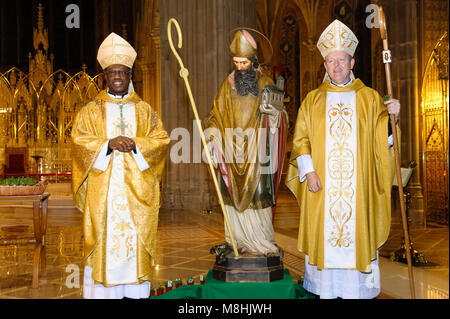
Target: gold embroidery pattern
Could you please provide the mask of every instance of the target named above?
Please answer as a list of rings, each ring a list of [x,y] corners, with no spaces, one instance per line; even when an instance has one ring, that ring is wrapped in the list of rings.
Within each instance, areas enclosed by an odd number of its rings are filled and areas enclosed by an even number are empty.
[[[113,243],[111,250],[112,255],[114,256],[116,260],[125,259],[129,258],[129,257],[134,255],[134,248],[132,245],[132,239],[128,232],[133,231],[129,222],[123,219],[116,224],[113,229],[117,232],[115,236],[112,237]]]
[[[134,225],[130,215],[129,208],[123,185],[123,154],[116,154],[116,158],[114,159],[113,168],[117,173],[111,175],[111,183],[112,183],[109,196],[111,201],[112,210],[107,213],[110,214],[110,225],[108,225],[111,232],[111,247],[110,252],[111,256],[115,262],[132,258],[136,255],[135,246],[136,248],[135,232]]]
[[[112,263],[117,264],[131,262],[136,256],[136,247],[137,243],[136,234],[136,229],[131,216],[128,202],[124,185],[124,159],[123,154],[115,150],[113,158],[113,173],[111,174],[110,187],[108,197],[111,207],[108,213],[109,220],[107,225],[109,233],[110,245],[108,251]],[[117,117],[108,128],[108,136],[111,138],[121,135],[121,125],[125,131],[125,136],[131,137],[134,135],[133,126],[126,117]]]
[[[330,204],[329,209],[329,213],[331,218],[334,223],[333,230],[330,234],[328,240],[332,247],[349,247],[353,242],[347,224],[352,215],[352,200],[355,193],[355,190],[351,180],[354,174],[354,170],[355,160],[354,155],[348,144],[348,140],[352,133],[352,124],[353,110],[339,102],[336,106],[332,106],[328,113],[330,124],[330,135],[333,140],[333,147],[329,153],[328,160],[329,181],[330,185],[327,195]]]

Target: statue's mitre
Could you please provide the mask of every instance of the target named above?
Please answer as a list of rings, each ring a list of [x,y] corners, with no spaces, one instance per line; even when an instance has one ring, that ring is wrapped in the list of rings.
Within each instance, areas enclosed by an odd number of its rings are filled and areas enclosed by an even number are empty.
[[[109,66],[115,64],[120,64],[132,68],[137,55],[137,53],[133,47],[124,39],[118,35],[113,32],[103,41],[98,50],[97,59],[102,68],[105,69]]]
[[[250,33],[245,30],[238,30],[235,34],[231,42],[230,47],[230,51],[233,57],[243,57],[248,58],[256,55],[257,51],[257,45],[255,40],[250,34]]]
[[[359,42],[353,32],[343,23],[336,19],[324,30],[320,37],[318,41],[317,46],[324,59],[329,53],[336,51],[344,51],[353,57],[355,51]]]

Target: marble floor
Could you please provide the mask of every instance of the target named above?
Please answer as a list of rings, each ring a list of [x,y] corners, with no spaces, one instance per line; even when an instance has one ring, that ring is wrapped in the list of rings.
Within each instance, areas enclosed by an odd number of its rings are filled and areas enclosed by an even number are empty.
[[[81,225],[82,215],[71,206],[70,198],[56,194],[50,202],[48,221],[46,252],[46,273],[41,275],[39,288],[31,289],[33,244],[7,244],[6,239],[32,237],[32,210],[19,202],[13,209],[0,204],[0,299],[49,299],[53,298],[75,299],[82,298],[83,258],[82,242],[83,238]],[[210,247],[224,242],[223,219],[218,209],[209,214],[193,211],[161,209],[157,237],[157,265],[152,283],[153,287],[171,280],[181,279],[184,283],[191,276],[197,284],[201,275],[205,276],[214,263],[214,256],[209,253]],[[415,249],[424,255],[428,262],[427,266],[413,267],[417,298],[430,299],[448,299],[449,266],[448,253],[449,245],[448,227],[411,225],[411,235]],[[296,240],[298,228],[298,214],[295,202],[290,193],[282,192],[274,219],[275,238],[286,254],[283,259],[284,266],[289,270],[294,282],[304,273],[304,256],[296,250]],[[410,295],[407,268],[405,264],[391,260],[392,253],[400,247],[402,236],[400,223],[392,223],[390,238],[380,251],[380,260],[382,291],[379,299],[408,299]]]

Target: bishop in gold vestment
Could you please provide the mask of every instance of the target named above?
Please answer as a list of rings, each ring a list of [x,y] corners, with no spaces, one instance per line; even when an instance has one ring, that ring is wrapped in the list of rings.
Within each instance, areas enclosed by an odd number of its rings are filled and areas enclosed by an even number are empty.
[[[296,197],[300,208],[300,219],[298,239],[298,249],[305,253],[305,289],[323,298],[339,298],[363,299],[376,297],[380,292],[380,273],[378,265],[378,250],[388,238],[391,218],[391,187],[393,179],[393,153],[389,139],[389,113],[398,117],[400,103],[394,99],[384,102],[376,91],[364,85],[361,80],[355,79],[351,71],[356,61],[352,58],[358,42],[352,31],[336,19],[322,34],[317,45],[325,60],[326,78],[319,88],[309,93],[303,101],[298,113],[288,171],[285,183]]]
[[[165,162],[167,146],[170,141],[161,121],[155,111],[132,90],[131,67],[136,56],[134,51],[125,40],[112,33],[103,43],[99,50],[98,58],[107,76],[108,90],[100,92],[95,99],[82,108],[76,116],[72,130],[73,152],[73,190],[76,207],[83,212],[84,246],[86,261],[83,292],[84,298],[144,298],[149,296],[149,284],[155,259],[156,235],[160,202],[160,182]]]

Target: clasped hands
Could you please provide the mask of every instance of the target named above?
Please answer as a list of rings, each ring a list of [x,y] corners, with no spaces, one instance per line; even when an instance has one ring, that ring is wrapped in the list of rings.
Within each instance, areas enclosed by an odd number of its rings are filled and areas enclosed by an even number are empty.
[[[125,136],[119,136],[115,138],[114,138],[109,141],[109,148],[113,150],[117,150],[121,152],[127,152],[136,151],[136,145],[134,141],[132,139]]]

